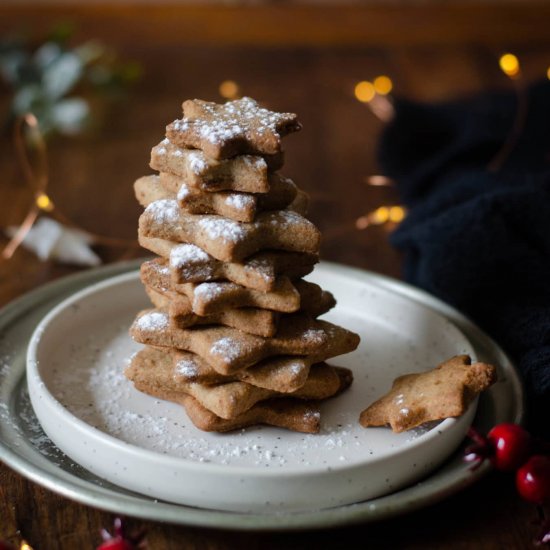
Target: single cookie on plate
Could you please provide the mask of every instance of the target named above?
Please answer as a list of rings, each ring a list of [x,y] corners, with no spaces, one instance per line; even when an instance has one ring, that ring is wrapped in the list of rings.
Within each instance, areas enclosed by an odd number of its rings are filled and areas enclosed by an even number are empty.
[[[472,364],[469,355],[460,355],[443,362],[431,371],[404,375],[397,378],[393,383],[391,391],[376,401],[360,414],[360,424],[365,427],[390,425],[394,432],[400,432],[414,428],[424,423],[462,415],[476,396],[496,382],[496,369],[493,365],[477,362]]]

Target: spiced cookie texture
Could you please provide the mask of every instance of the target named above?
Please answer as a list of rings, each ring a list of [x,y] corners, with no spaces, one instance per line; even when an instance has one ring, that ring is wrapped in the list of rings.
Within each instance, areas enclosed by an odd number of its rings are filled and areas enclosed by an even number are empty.
[[[391,391],[372,404],[360,414],[360,424],[365,427],[390,425],[394,432],[400,432],[414,428],[424,423],[462,415],[476,396],[496,382],[496,368],[492,365],[477,362],[472,364],[469,355],[460,355],[449,359],[432,370],[426,372],[401,376],[394,381]]]
[[[256,101],[247,96],[221,105],[200,100],[188,100],[183,103],[183,118],[175,121],[167,127],[167,137],[175,144],[182,147],[200,149],[208,156],[215,159],[223,159],[245,154],[274,155],[281,151],[281,137],[302,129],[294,113],[279,113],[260,107]]]
[[[304,276],[312,272],[315,265],[319,260],[318,254],[302,253],[279,251],[262,251],[246,258],[241,262],[222,262],[214,258],[199,247],[188,243],[178,243],[162,239],[146,237],[139,235],[139,241],[142,247],[168,260],[172,279],[175,283],[200,282],[222,280],[232,281],[245,287],[262,291],[272,291],[279,286],[281,277],[285,276],[293,280]]]
[[[146,207],[153,202],[164,199],[176,199],[184,211],[193,214],[216,214],[240,222],[253,222],[258,212],[268,210],[278,210],[287,208],[303,215],[307,213],[308,198],[303,192],[299,193],[291,179],[275,174],[269,176],[269,191],[265,193],[245,193],[230,191],[223,191],[207,193],[195,190],[183,180],[173,174],[163,173],[159,175],[145,176],[136,180],[134,186],[136,197],[142,206]]]
[[[145,209],[139,220],[139,243],[159,257],[142,265],[140,277],[155,308],[139,313],[130,330],[131,336],[145,347],[133,358],[125,373],[140,392],[181,404],[198,429],[223,432],[258,424],[265,424],[313,434],[320,430],[320,403],[341,393],[353,382],[351,371],[324,363],[329,359],[355,350],[360,338],[349,330],[316,318],[335,306],[333,294],[301,278],[312,271],[319,258],[320,232],[306,217],[309,198],[290,179],[276,172],[283,164],[282,137],[301,128],[295,114],[269,111],[248,97],[220,105],[192,99],[183,103],[183,118],[168,125],[166,138],[152,149],[150,166],[161,173],[140,178],[134,183],[135,196]]]

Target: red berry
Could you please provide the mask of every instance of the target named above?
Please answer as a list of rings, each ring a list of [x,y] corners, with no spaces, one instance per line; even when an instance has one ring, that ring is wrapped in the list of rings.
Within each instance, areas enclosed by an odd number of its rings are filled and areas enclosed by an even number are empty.
[[[115,518],[114,523],[114,535],[112,535],[105,529],[101,529],[101,535],[103,539],[103,543],[98,546],[96,550],[136,550],[141,548],[145,548],[144,534],[145,534],[143,530],[132,535],[126,535],[122,519],[120,518]]]
[[[550,503],[550,456],[540,455],[534,455],[516,472],[516,487],[521,496],[526,500],[541,505]]]
[[[518,469],[528,458],[531,452],[532,444],[532,440],[530,435],[527,431],[517,424],[504,423],[496,426],[489,432],[487,437],[493,448],[493,453],[490,459],[495,468],[502,471],[513,471]]]
[[[102,543],[96,550],[135,550],[136,547],[131,543],[119,537],[115,537]]]

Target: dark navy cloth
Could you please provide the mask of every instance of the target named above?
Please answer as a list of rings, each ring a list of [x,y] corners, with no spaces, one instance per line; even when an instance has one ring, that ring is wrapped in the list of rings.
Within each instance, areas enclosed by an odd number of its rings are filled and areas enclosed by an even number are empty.
[[[408,216],[391,237],[393,245],[404,253],[404,275],[406,280],[449,302],[474,320],[510,353],[521,371],[528,396],[529,425],[537,432],[550,433],[550,81],[535,84],[525,91],[522,102],[515,93],[493,93],[453,103],[427,105],[396,99],[396,116],[383,132],[379,148],[379,159],[383,173],[396,180],[403,201],[409,209]],[[516,133],[512,146],[498,170],[487,169],[515,129]],[[518,107],[525,114],[519,127],[517,121]]]

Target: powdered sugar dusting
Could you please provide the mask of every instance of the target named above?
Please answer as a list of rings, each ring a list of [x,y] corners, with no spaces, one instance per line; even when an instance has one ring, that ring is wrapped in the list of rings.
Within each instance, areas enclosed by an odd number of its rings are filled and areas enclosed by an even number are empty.
[[[210,256],[198,246],[191,244],[181,244],[172,248],[170,252],[170,265],[173,267],[178,268],[185,264],[192,263],[207,262],[211,260]]]
[[[245,271],[249,272],[253,272],[261,277],[265,282],[272,283],[275,279],[276,275],[272,264],[265,259],[260,257],[256,257],[248,260],[244,265]]]
[[[178,222],[180,215],[180,209],[177,201],[170,199],[162,199],[153,202],[147,206],[144,212],[151,216],[155,223],[159,224],[172,224]]]
[[[146,313],[139,317],[136,321],[136,327],[140,330],[152,332],[153,331],[159,331],[164,329],[168,327],[169,321],[168,316],[162,312],[152,311]]]
[[[248,97],[228,102],[222,105],[200,101],[195,101],[194,107],[200,114],[192,118],[188,117],[174,121],[172,126],[175,131],[185,133],[192,131],[205,140],[213,144],[218,145],[235,138],[250,138],[252,133],[262,135],[268,133],[278,137],[278,127],[283,124],[295,122],[296,116],[289,113],[281,113],[273,112],[259,106],[256,101]]]
[[[231,361],[239,358],[242,352],[242,346],[240,341],[234,338],[228,337],[223,337],[218,340],[211,346],[210,351],[211,354],[214,355],[222,356],[224,360]]]
[[[249,209],[254,208],[256,202],[253,196],[241,193],[229,193],[225,199],[225,204],[237,210],[241,211]]]
[[[188,244],[180,244],[171,249],[169,262],[172,269],[177,270],[179,276],[184,280],[192,280],[196,278],[204,280],[214,276],[214,260],[204,251],[196,245]]]
[[[247,232],[241,224],[229,219],[216,216],[204,216],[199,219],[198,224],[201,229],[206,233],[209,238],[213,240],[220,239],[224,241],[234,242],[238,242],[246,237]]]
[[[208,163],[205,156],[202,152],[198,151],[189,151],[187,154],[188,164],[189,162],[189,167],[194,174],[199,175],[204,174],[202,173],[208,169]]]
[[[183,201],[187,198],[188,198],[191,193],[188,185],[184,183],[180,186],[180,187],[177,194],[177,198],[179,201]]]
[[[214,282],[206,283],[202,283],[196,286],[194,290],[193,305],[195,309],[199,304],[203,304],[212,302],[228,292],[232,289],[238,286],[230,283],[218,283]]]
[[[149,267],[158,275],[164,278],[170,275],[170,271],[168,267],[164,264],[154,261],[148,263]]]
[[[284,229],[291,229],[300,225],[313,225],[309,221],[301,215],[293,211],[289,210],[280,210],[268,215],[268,220],[270,225],[283,228]]]
[[[176,378],[182,378],[186,380],[192,380],[196,378],[198,374],[198,369],[196,364],[193,360],[189,359],[181,359],[176,362],[174,376]]]
[[[262,171],[267,169],[267,164],[264,158],[260,156],[243,155],[237,158],[244,160],[242,161],[252,168],[258,170],[262,170]]]
[[[304,331],[301,338],[310,343],[314,343],[318,342],[320,343],[324,342],[326,338],[326,334],[324,330],[320,329],[311,329],[311,328]]]

